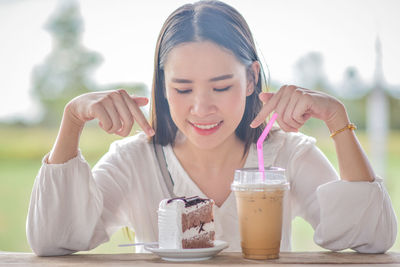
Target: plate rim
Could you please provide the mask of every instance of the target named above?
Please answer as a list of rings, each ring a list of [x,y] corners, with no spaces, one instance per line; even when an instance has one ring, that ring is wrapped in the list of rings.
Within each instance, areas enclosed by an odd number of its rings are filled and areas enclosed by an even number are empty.
[[[157,247],[160,245],[156,244],[146,245],[144,247],[145,250],[155,253],[181,253],[185,254],[198,253],[203,253],[207,252],[220,251],[229,247],[229,243],[227,241],[219,240],[214,240],[214,245],[213,247],[205,248],[182,249],[164,249]],[[216,245],[215,242],[219,242]]]

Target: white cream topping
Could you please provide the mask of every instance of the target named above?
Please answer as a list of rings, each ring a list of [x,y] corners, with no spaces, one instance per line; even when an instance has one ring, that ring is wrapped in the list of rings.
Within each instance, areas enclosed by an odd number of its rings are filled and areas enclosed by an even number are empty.
[[[184,232],[182,238],[185,239],[189,239],[191,238],[207,232],[214,231],[215,231],[214,226],[214,222],[209,222],[205,224],[204,223],[203,227],[202,227],[204,231],[199,232],[200,228],[200,226],[188,229]]]
[[[173,201],[167,204],[168,198],[160,202],[158,213],[158,218],[159,240],[159,247],[161,248],[182,249],[182,212],[185,207],[185,203],[182,201]]]

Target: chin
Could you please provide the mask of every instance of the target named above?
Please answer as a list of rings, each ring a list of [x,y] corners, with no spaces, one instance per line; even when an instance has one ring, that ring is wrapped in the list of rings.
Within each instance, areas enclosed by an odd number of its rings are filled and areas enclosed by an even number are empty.
[[[192,144],[196,146],[198,148],[204,150],[213,150],[218,148],[222,145],[229,140],[232,135],[235,136],[234,132],[233,134],[226,136],[222,134],[218,135],[200,136],[192,136],[188,138]]]

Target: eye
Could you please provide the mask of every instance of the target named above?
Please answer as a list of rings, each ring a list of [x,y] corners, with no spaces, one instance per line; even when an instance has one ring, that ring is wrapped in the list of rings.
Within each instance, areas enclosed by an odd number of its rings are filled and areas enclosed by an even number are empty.
[[[191,92],[193,90],[191,89],[180,90],[176,88],[175,87],[176,92],[180,94],[186,94]]]
[[[227,86],[229,87],[221,88],[214,88],[214,91],[219,92],[221,92],[229,90],[231,87],[232,86]]]

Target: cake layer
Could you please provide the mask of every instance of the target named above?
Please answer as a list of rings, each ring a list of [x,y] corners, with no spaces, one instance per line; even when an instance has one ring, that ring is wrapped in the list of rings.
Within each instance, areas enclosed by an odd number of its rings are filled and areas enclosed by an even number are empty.
[[[190,228],[183,232],[182,237],[184,239],[189,239],[196,236],[200,235],[207,232],[213,232],[215,231],[214,224],[213,222],[209,222],[204,224],[203,223],[198,226],[197,226]]]
[[[214,241],[215,236],[215,232],[213,231],[209,232],[207,232],[196,236],[189,239],[182,239],[182,248],[186,249],[195,248],[204,248],[213,247],[214,245],[213,241]]]
[[[184,232],[188,229],[190,228],[199,226],[206,223],[213,222],[213,218],[212,207],[211,203],[208,203],[208,205],[205,205],[188,213],[182,213],[182,231]]]

